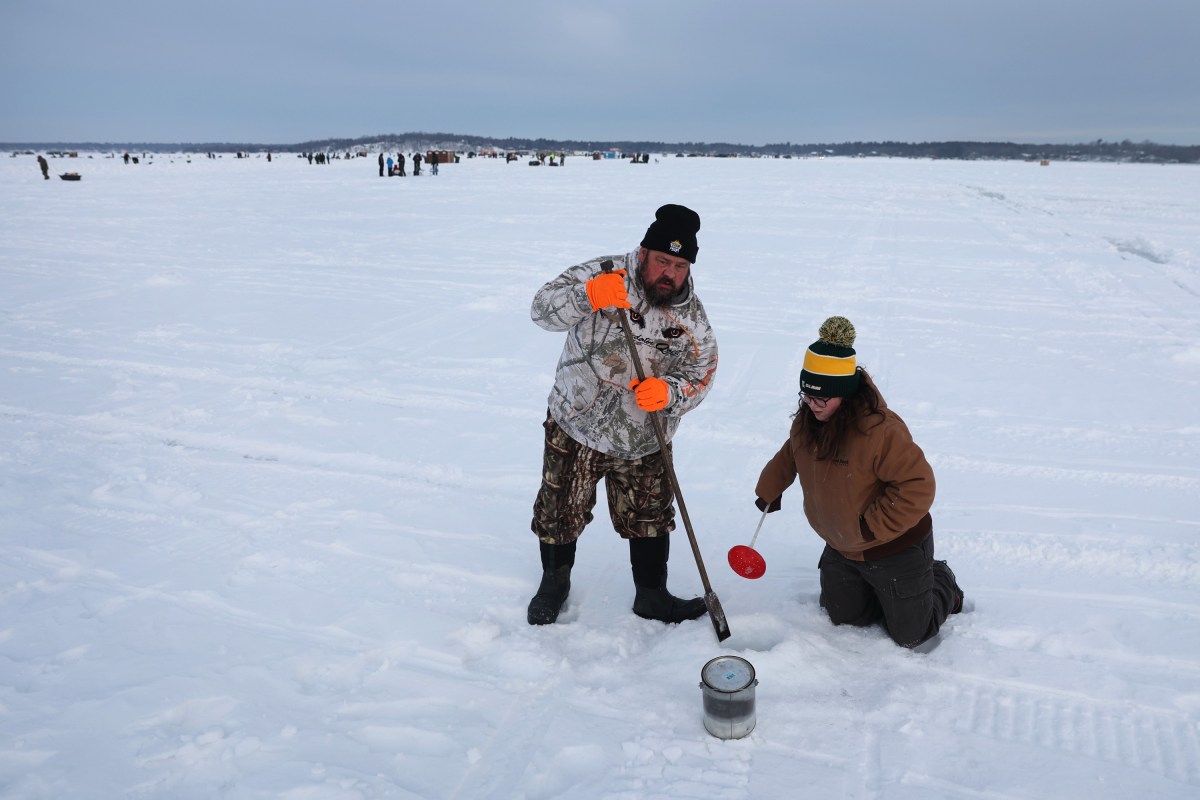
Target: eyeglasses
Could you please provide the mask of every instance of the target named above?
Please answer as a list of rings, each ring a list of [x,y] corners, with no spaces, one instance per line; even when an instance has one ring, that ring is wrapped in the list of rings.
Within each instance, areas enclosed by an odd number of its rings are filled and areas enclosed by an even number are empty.
[[[830,399],[826,397],[816,397],[800,392],[800,398],[802,402],[814,408],[820,409],[824,409],[827,405]]]

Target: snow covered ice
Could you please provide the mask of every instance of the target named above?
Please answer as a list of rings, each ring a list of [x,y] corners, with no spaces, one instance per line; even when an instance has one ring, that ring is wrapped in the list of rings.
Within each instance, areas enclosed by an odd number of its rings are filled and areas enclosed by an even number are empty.
[[[0,790],[4,798],[606,798],[988,798],[1195,798],[1200,792],[1200,169],[1193,166],[883,160],[749,160],[658,157],[645,165],[575,158],[554,169],[465,158],[432,176],[379,179],[373,157],[313,166],[293,154],[243,160],[157,155],[134,167],[100,155],[69,162],[81,182],[43,181],[32,156],[0,160]],[[580,543],[571,597],[559,625],[529,627],[524,611],[541,574],[529,517],[539,478],[544,402],[563,340],[528,321],[533,291],[573,262],[632,249],[662,202],[686,203],[703,217],[695,281],[718,336],[722,358],[712,393],[676,436],[676,468],[709,572],[734,636],[719,645],[708,618],[670,627],[633,616],[628,554],[601,508]],[[729,547],[747,542],[759,518],[752,501],[757,472],[787,435],[804,349],[832,313],[854,320],[859,356],[934,464],[939,486],[933,513],[938,554],[951,564],[975,609],[950,619],[931,653],[904,651],[877,629],[833,628],[817,606],[819,538],[807,528],[794,487],[755,543],[769,566],[761,581],[741,580],[724,563]],[[718,741],[702,725],[701,667],[722,652],[746,657],[757,670],[757,728],[745,740]],[[669,588],[687,598],[702,590],[682,528],[675,535]]]

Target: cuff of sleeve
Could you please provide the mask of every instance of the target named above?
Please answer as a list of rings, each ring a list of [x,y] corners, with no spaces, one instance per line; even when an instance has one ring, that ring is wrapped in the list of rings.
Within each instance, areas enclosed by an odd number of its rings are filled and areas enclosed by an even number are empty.
[[[865,520],[865,518],[860,516],[859,525],[860,533],[864,540],[869,542],[876,540],[876,537],[871,530]]]
[[[781,497],[777,498],[769,504],[761,498],[756,498],[755,503],[758,509],[770,513],[777,511],[781,509]]]
[[[580,284],[576,291],[575,295],[577,306],[585,315],[592,313],[596,310],[593,306],[589,297],[586,284]]]

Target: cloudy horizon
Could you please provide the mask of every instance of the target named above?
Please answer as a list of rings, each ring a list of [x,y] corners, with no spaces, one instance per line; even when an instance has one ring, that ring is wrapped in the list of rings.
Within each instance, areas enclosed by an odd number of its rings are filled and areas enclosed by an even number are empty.
[[[1200,57],[1192,40],[1200,24],[1200,4],[1187,0],[1099,0],[1084,10],[1016,0],[1001,7],[967,8],[941,0],[912,0],[901,7],[878,0],[864,0],[852,7],[806,8],[771,0],[738,8],[710,2],[585,2],[568,6],[525,0],[476,9],[436,11],[421,5],[358,0],[332,10],[322,3],[214,0],[202,10],[180,10],[138,0],[93,4],[76,0],[16,1],[7,9],[0,37],[0,67],[9,78],[0,88],[0,142],[300,142],[408,131],[449,132],[487,137],[760,144],[865,141],[999,141],[1057,143],[1125,140],[1187,145],[1200,143]]]

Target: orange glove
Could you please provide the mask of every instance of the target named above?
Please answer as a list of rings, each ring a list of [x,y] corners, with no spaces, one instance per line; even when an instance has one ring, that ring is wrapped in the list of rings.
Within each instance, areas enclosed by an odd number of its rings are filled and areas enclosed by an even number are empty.
[[[628,302],[624,279],[626,274],[625,270],[617,270],[610,273],[603,273],[588,281],[585,286],[590,303],[595,311],[608,307],[631,308],[631,304]]]
[[[643,382],[635,378],[629,384],[630,389],[634,390],[636,403],[642,410],[650,412],[661,410],[668,405],[670,396],[669,385],[661,379],[654,377],[647,377]]]

